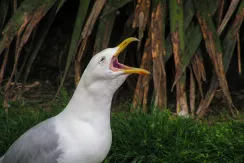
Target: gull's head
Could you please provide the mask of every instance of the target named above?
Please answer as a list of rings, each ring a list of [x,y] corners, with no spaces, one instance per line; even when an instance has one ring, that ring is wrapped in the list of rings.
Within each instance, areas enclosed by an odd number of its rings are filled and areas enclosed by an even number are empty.
[[[81,79],[84,85],[88,90],[89,92],[97,94],[104,95],[108,93],[113,94],[123,83],[127,77],[131,74],[150,74],[150,72],[146,70],[139,68],[130,67],[123,64],[119,63],[118,58],[119,54],[132,42],[134,41],[138,41],[138,39],[136,38],[132,38],[132,37],[125,40],[115,48],[108,48],[100,52],[93,57],[90,61],[88,65],[83,74]]]

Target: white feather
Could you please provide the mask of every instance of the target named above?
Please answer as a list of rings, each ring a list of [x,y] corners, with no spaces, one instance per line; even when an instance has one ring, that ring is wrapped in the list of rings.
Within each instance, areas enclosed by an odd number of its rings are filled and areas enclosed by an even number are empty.
[[[117,49],[108,49],[101,52],[92,59],[87,67],[71,100],[63,112],[56,116],[56,132],[60,135],[59,144],[59,148],[63,150],[64,152],[58,160],[59,163],[98,163],[103,161],[107,155],[111,146],[112,140],[112,135],[110,125],[110,110],[113,94],[124,81],[128,75],[114,73],[108,68],[112,57],[116,50]],[[99,63],[100,59],[105,56],[105,60],[100,66]]]

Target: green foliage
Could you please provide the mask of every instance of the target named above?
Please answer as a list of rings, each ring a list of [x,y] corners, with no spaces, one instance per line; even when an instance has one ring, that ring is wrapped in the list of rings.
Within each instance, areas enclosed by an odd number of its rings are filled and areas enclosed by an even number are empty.
[[[77,14],[75,23],[73,31],[70,45],[67,59],[65,68],[64,73],[63,79],[61,81],[60,88],[62,87],[67,75],[69,69],[76,52],[78,43],[80,38],[80,34],[82,30],[83,25],[85,21],[86,16],[90,1],[91,0],[80,0],[80,2],[78,12]]]
[[[107,162],[174,162],[172,163],[181,162],[243,162],[244,158],[243,150],[244,146],[244,138],[243,134],[244,130],[244,124],[239,122],[231,122],[219,124],[211,126],[197,122],[190,118],[186,118],[174,117],[168,112],[155,112],[151,114],[136,113],[128,114],[118,114],[113,117],[112,125],[113,131],[113,143],[110,154],[107,159]]]
[[[16,108],[18,109],[10,108],[8,116],[1,108],[0,112],[0,127],[1,125],[0,131],[1,135],[0,144],[0,155],[4,154],[6,151],[15,140],[22,134],[30,128],[40,122],[46,119],[52,115],[54,114],[50,112],[46,112],[42,110],[30,108],[20,108],[22,109]]]
[[[149,86],[145,83],[144,87],[150,87],[142,94],[136,95],[133,100],[137,101],[139,95],[141,101],[137,103],[140,107],[140,102],[144,101],[144,106],[149,105],[152,94],[147,92],[154,92],[153,95],[160,94],[167,100],[166,90],[160,92],[157,90],[162,90],[156,83],[163,85],[168,81],[168,85],[174,86],[179,83],[179,89],[176,89],[178,107],[177,111],[190,109],[182,106],[189,106],[186,98],[190,98],[196,104],[195,113],[198,117],[202,117],[208,110],[210,104],[216,92],[217,87],[220,86],[227,100],[229,110],[234,114],[234,110],[233,105],[225,75],[228,69],[237,44],[239,73],[241,73],[241,59],[240,54],[241,48],[239,40],[243,40],[241,30],[244,14],[244,2],[237,0],[226,3],[226,1],[173,0],[169,1],[164,0],[144,1],[120,0],[101,0],[97,1],[83,0],[72,1],[62,0],[39,0],[35,1],[31,0],[23,0],[19,1],[9,0],[1,0],[0,6],[0,87],[5,85],[5,95],[13,92],[14,88],[10,87],[10,82],[29,82],[28,76],[36,73],[37,62],[46,62],[40,57],[43,48],[47,44],[45,40],[52,31],[55,20],[66,19],[66,17],[61,18],[62,14],[61,10],[66,10],[73,2],[74,11],[74,15],[68,12],[73,18],[69,17],[72,21],[64,25],[74,30],[67,31],[70,36],[63,39],[67,46],[57,47],[61,52],[54,57],[54,62],[60,61],[60,71],[55,73],[61,75],[59,89],[63,86],[68,74],[72,74],[69,70],[74,70],[74,79],[77,84],[83,71],[86,66],[87,62],[94,54],[111,45],[114,46],[121,40],[131,36],[138,37],[141,41],[134,56],[125,60],[125,52],[121,61],[127,62],[132,66],[143,66],[148,65],[146,69],[151,69],[152,77],[150,81],[143,77],[142,82],[149,83],[154,83]],[[189,85],[189,78],[188,74],[189,70],[193,70],[191,85],[198,86],[202,96],[198,98],[198,91],[192,91],[192,94],[188,93],[185,86]],[[212,82],[208,82],[202,84],[200,75],[207,67],[213,68],[207,76],[212,75]],[[165,74],[160,67],[173,68],[169,66],[174,66],[177,70],[172,74],[166,74],[159,80],[160,74]],[[146,47],[145,40],[152,38],[152,45],[156,45],[161,48],[154,54],[155,47],[150,47]],[[163,54],[163,57],[148,59],[145,63],[141,63],[144,53],[155,57]],[[173,54],[175,65],[164,66]],[[129,88],[134,88],[135,84],[128,79]],[[204,61],[194,59],[197,53]],[[209,58],[207,58],[207,52],[212,62],[212,66],[208,65]],[[169,82],[172,76],[176,77],[173,82]],[[156,31],[162,34],[162,38],[154,36],[160,35]],[[142,89],[141,84],[135,90]],[[202,101],[201,105],[197,106],[199,101]],[[6,102],[12,100],[5,98]],[[207,85],[203,90],[203,84]],[[150,23],[156,20],[157,23]],[[180,95],[184,96],[179,100]],[[55,48],[55,44],[50,46]],[[193,68],[191,64],[195,65]]]
[[[26,104],[23,100],[23,102],[12,102],[10,103],[10,107],[7,114],[1,104],[0,107],[0,156],[3,155],[13,142],[21,135],[29,129],[37,124],[42,121],[57,114],[62,111],[62,110],[67,104],[69,100],[69,97],[67,93],[64,89],[61,89],[61,91],[60,95],[57,99],[59,100],[54,103],[50,103],[46,109],[46,110],[37,105]],[[3,99],[1,95],[0,97],[0,103],[4,102],[3,101]]]
[[[113,142],[110,153],[105,161],[106,163],[123,162],[145,162],[149,163],[153,162],[200,162],[243,162],[244,158],[243,150],[244,146],[244,123],[241,121],[230,121],[209,126],[204,123],[202,124],[190,118],[173,117],[169,111],[161,112],[154,111],[150,114],[138,113],[114,113],[112,116],[112,120]],[[5,113],[1,107],[0,111],[0,138],[0,156],[5,153],[11,144],[22,134],[27,130],[41,121],[57,114],[61,111],[60,108],[64,108],[68,100],[68,96],[66,92],[62,90],[60,100],[53,105],[49,111],[45,111],[40,108],[33,109],[33,106],[20,105],[13,102],[8,114]]]

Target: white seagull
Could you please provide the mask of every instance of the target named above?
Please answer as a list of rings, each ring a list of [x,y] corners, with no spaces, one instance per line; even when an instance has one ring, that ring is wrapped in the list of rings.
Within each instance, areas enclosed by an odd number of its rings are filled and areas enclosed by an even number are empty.
[[[133,41],[139,41],[135,38],[128,38],[115,48],[108,48],[95,55],[90,61],[81,78],[73,96],[64,110],[59,114],[40,123],[26,132],[18,139],[17,139],[4,155],[0,159],[0,163],[99,163],[103,161],[107,155],[110,149],[112,141],[112,136],[110,124],[110,111],[112,98],[114,93],[122,84],[129,75],[133,73],[142,74],[150,74],[147,70],[127,66],[118,62],[118,56],[127,46],[127,45]]]

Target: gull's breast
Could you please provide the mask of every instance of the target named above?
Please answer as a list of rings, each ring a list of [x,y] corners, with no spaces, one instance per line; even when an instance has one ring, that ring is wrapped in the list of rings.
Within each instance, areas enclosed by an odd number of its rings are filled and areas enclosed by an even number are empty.
[[[59,144],[59,148],[60,148],[64,151],[63,155],[59,158],[58,162],[61,163],[99,163],[103,161],[107,155],[110,149],[112,141],[112,135],[110,126],[106,128],[103,128],[103,130],[99,129],[94,126],[93,126],[88,123],[86,123],[78,121],[73,121],[75,122],[69,122],[69,124],[65,123],[65,125],[61,125],[61,123],[57,123],[57,129],[60,134]]]

